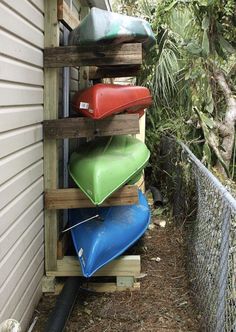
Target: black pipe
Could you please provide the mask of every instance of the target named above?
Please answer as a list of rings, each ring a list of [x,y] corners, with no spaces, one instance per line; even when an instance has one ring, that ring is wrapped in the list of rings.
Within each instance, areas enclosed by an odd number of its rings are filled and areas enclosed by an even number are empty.
[[[62,290],[57,299],[56,304],[47,321],[44,330],[44,332],[62,332],[64,329],[67,321],[71,313],[76,300],[81,283],[81,278],[77,277],[69,277],[66,282]]]
[[[163,198],[160,192],[156,187],[152,186],[149,187],[151,188],[149,188],[152,194],[153,198],[153,203],[155,207],[162,206],[163,204]]]

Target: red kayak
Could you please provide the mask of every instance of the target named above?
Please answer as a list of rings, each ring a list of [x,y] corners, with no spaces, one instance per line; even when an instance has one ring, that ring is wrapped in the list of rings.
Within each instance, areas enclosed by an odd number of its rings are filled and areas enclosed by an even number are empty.
[[[94,119],[101,119],[120,112],[126,111],[129,113],[139,113],[140,118],[144,113],[144,109],[151,105],[152,99],[149,91],[146,87],[124,85],[106,84],[99,83],[93,86],[84,90],[77,92],[74,97],[72,101],[72,105],[76,111],[82,113],[86,116],[90,117]]]

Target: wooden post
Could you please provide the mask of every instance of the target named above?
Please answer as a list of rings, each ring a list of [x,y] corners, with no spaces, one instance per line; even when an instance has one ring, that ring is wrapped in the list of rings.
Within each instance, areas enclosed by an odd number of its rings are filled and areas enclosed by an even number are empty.
[[[58,0],[58,20],[62,22],[62,24],[68,28],[70,30],[74,29],[75,28],[79,25],[80,21],[79,20],[67,4],[65,0]]]
[[[58,229],[57,210],[45,210],[45,267],[46,271],[55,270],[57,269],[57,245]],[[58,69],[54,68],[45,68],[44,77],[44,120],[57,119],[58,117],[58,105],[59,83],[59,76]],[[58,160],[57,143],[56,139],[44,139],[44,181],[46,189],[56,189],[58,186]],[[57,15],[57,0],[45,0],[45,47],[54,47],[59,46],[59,27]]]
[[[145,143],[145,137],[146,119],[146,110],[144,114],[139,120],[140,132],[140,133],[135,135],[136,137],[144,143]],[[141,190],[144,194],[145,192],[145,182],[144,175],[142,175],[142,176],[138,182],[136,184]]]
[[[87,67],[81,66],[79,70],[80,70],[80,78],[79,85],[80,83],[79,89],[81,90],[87,88],[89,85],[89,67]],[[82,20],[89,12],[89,8],[82,5],[80,15],[80,20]]]

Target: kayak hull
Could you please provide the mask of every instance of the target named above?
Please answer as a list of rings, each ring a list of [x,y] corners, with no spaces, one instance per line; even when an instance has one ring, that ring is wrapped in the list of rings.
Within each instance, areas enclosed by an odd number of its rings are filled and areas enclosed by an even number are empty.
[[[144,87],[138,86],[121,85],[113,84],[96,84],[96,85],[78,92],[74,96],[72,103],[74,110],[94,119],[101,119],[109,116],[115,114],[126,111],[129,113],[139,113],[140,118],[144,113],[144,109],[151,105],[152,101],[152,98],[148,89]]]
[[[70,210],[69,217],[70,226],[77,224],[79,222],[94,216],[98,214],[100,218],[94,219],[84,223],[80,224],[71,230],[72,237],[74,245],[81,267],[84,277],[90,277],[99,269],[123,253],[126,249],[132,245],[143,235],[147,228],[150,221],[150,210],[146,199],[140,190],[139,192],[139,204],[130,206],[126,206],[99,208],[77,209]]]
[[[78,152],[75,152],[71,155],[69,163],[69,173],[77,185],[95,205],[99,205],[115,191],[127,183],[141,172],[147,163],[150,156],[150,153],[145,144],[137,139],[127,135],[121,135],[123,136],[100,137],[93,141],[81,145]]]
[[[147,50],[154,46],[156,42],[156,40],[152,30],[148,22],[140,18],[128,16],[100,9],[93,7],[90,12],[81,22],[79,26],[69,33],[69,45],[74,45],[119,44],[126,42],[131,42],[142,43],[143,47]]]

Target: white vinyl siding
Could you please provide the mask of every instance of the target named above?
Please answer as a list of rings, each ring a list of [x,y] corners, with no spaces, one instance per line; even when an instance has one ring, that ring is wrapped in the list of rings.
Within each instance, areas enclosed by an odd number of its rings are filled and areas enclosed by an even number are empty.
[[[0,64],[0,323],[6,319],[11,318],[17,319],[21,323],[22,331],[26,331],[32,317],[34,309],[42,294],[41,280],[44,273],[44,227],[43,196],[43,135],[42,131],[43,111],[43,58],[44,36],[44,0],[2,0],[0,4],[0,43],[1,47]]]

